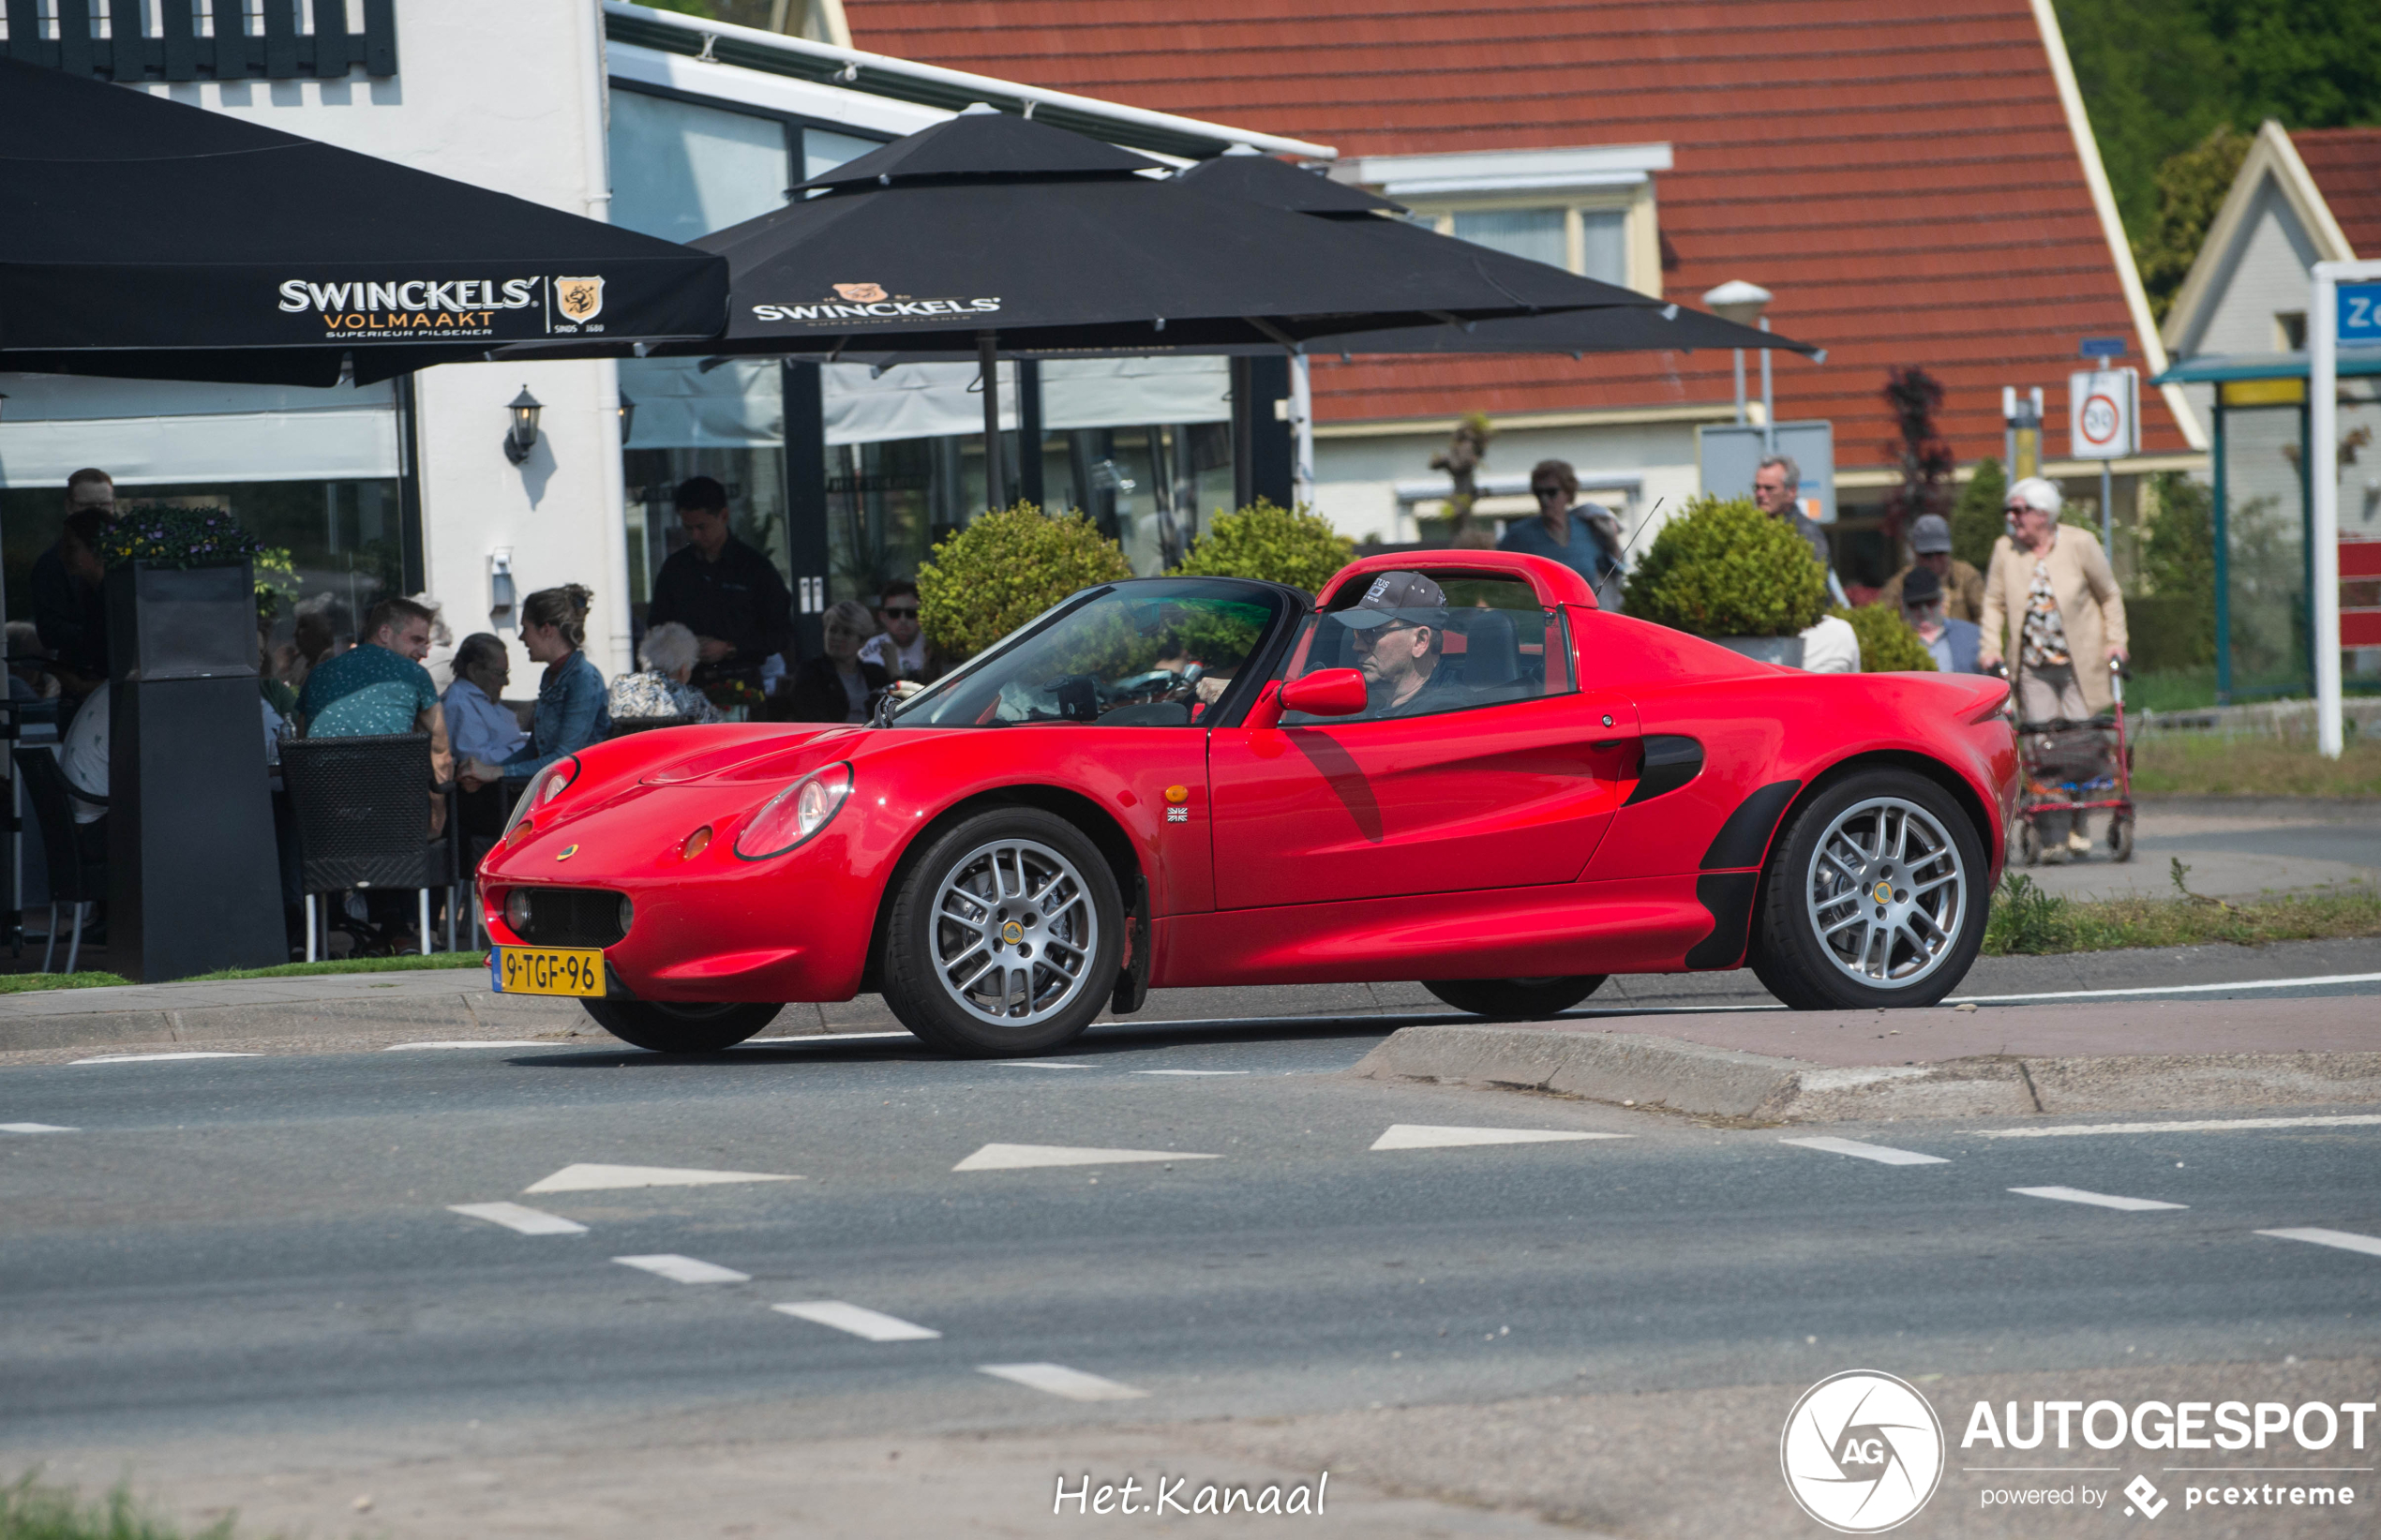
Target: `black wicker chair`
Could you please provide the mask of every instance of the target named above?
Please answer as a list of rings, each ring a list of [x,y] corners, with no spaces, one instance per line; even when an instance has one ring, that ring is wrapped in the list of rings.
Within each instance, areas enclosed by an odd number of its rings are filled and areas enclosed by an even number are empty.
[[[76,972],[85,914],[90,905],[106,899],[108,880],[104,854],[73,817],[73,804],[76,800],[104,806],[108,799],[75,790],[67,781],[55,753],[47,747],[16,748],[12,758],[23,781],[43,845],[52,901],[42,972],[50,973],[54,955],[59,902],[71,904],[73,914],[67,972]]]
[[[305,902],[307,962],[318,956],[318,895],[345,890],[415,889],[420,894],[420,950],[430,951],[429,892],[433,888],[447,888],[448,949],[454,949],[455,902],[453,890],[458,878],[452,817],[444,837],[428,838],[429,794],[433,788],[429,736],[417,734],[292,740],[280,744],[281,765],[297,834],[300,889]]]

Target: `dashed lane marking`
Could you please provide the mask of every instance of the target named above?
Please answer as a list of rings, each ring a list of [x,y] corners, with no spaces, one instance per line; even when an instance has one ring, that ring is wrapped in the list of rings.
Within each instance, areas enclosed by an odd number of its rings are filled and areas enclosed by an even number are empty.
[[[2130,995],[2211,993],[2243,990],[2264,990],[2381,982],[2381,972],[2266,980],[2017,994],[1983,996],[1951,996],[1944,1005],[2024,1002],[2028,1001],[2124,996]]]
[[[2257,1234],[2314,1244],[2381,1257],[2381,1237],[2318,1227],[2296,1227],[2256,1231]]]
[[[568,1043],[525,1039],[513,1040],[460,1039],[414,1041],[389,1045],[382,1051],[388,1052],[436,1050],[544,1048],[564,1049],[574,1046]]]
[[[2030,1138],[2117,1134],[2246,1130],[2298,1128],[2381,1126],[2381,1114],[2338,1114],[2288,1117],[2144,1122],[1969,1130],[1969,1136],[1994,1139]]]
[[[540,1193],[801,1180],[801,1176],[711,1170],[580,1163],[567,1166],[525,1189],[526,1193]]]
[[[1392,1125],[1369,1147],[1372,1151],[1529,1144],[1629,1138],[1634,1136],[1619,1133],[1471,1127],[1411,1125]]]
[[[895,1317],[842,1301],[827,1300],[776,1304],[771,1307],[773,1310],[878,1342],[939,1339],[942,1333]]]
[[[988,1062],[1000,1067],[1046,1069],[1091,1069],[1094,1066],[1081,1063],[1055,1061],[1021,1060],[993,1060]]]
[[[979,1366],[981,1372],[1076,1401],[1106,1401],[1146,1398],[1149,1392],[1050,1362]]]
[[[750,1282],[750,1275],[680,1254],[650,1254],[612,1258],[616,1263],[643,1270],[683,1284]]]
[[[2061,1186],[2043,1187],[2014,1187],[2007,1189],[2014,1193],[2049,1200],[2096,1206],[2129,1212],[2186,1209],[2188,1205],[2165,1202],[2105,1194]]]
[[[1891,1165],[1916,1165],[1949,1162],[1944,1158],[1833,1136],[1781,1138],[1782,1144],[1866,1159]]]
[[[29,1134],[72,1131],[81,1131],[75,1127],[56,1126],[35,1122],[0,1123],[0,1133]]]
[[[262,1056],[257,1054],[221,1051],[208,1052],[186,1052],[101,1056],[69,1061],[73,1065],[91,1065],[211,1059],[250,1056]]]
[[[587,1233],[587,1227],[555,1215],[507,1202],[448,1205],[450,1211],[468,1217],[486,1220],[528,1235]]]
[[[1248,1069],[1166,1069],[1132,1071],[1139,1074],[1157,1076],[1194,1077],[1235,1076],[1251,1074]]]
[[[1220,1159],[1215,1155],[1162,1151],[996,1144],[988,1144],[951,1168],[955,1172],[1134,1163]]]

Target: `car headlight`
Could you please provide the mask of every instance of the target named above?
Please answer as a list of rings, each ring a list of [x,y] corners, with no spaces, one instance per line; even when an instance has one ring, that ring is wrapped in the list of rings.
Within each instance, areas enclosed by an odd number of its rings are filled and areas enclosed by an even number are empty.
[[[503,833],[507,835],[532,812],[549,803],[573,783],[579,771],[579,763],[574,755],[558,760],[532,777],[510,815]]]
[[[848,795],[853,778],[849,764],[837,764],[812,773],[786,788],[765,804],[738,834],[734,847],[737,857],[746,860],[759,860],[784,854],[818,833],[832,818]]]
[[[532,921],[532,894],[528,889],[515,889],[505,896],[503,907],[505,922],[517,934],[527,934]]]

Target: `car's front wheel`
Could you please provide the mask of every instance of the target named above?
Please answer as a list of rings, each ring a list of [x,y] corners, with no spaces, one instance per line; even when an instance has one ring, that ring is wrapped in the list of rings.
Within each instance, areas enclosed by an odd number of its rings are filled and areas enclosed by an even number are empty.
[[[1783,1003],[1799,1009],[1921,1007],[1937,1003],[1964,978],[1981,945],[1986,919],[1988,864],[1971,822],[1940,786],[1909,770],[1879,770],[1855,773],[1822,791],[1797,813],[1774,846],[1758,902],[1750,962],[1762,983]]]
[[[969,817],[938,836],[906,875],[891,912],[881,969],[884,997],[898,1019],[923,1041],[951,1053],[981,1058],[1044,1052],[1082,1033],[1108,1002],[1120,968],[1124,922],[1121,895],[1114,873],[1093,842],[1068,821],[1036,808],[1003,807]]]
[[[770,1024],[783,1009],[780,1004],[741,1002],[684,1004],[650,1001],[594,998],[580,1001],[591,1017],[611,1034],[635,1046],[665,1054],[696,1054],[719,1052],[749,1039]]]
[[[1452,980],[1423,980],[1423,987],[1437,998],[1459,1010],[1497,1020],[1535,1020],[1553,1016],[1580,1003],[1603,984],[1608,975]]]

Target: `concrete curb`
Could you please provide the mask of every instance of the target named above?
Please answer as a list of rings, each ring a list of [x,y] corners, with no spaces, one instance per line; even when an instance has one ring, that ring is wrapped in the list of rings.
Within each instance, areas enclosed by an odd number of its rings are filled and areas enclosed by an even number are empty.
[[[0,1021],[0,1053],[67,1048],[111,1047],[310,1037],[351,1029],[416,1029],[471,1036],[527,1037],[567,1029],[587,1020],[575,1001],[498,996],[483,990],[472,993],[231,1004],[211,1007],[58,1013]]]
[[[1483,1024],[1404,1027],[1348,1071],[1358,1077],[1551,1092],[1606,1102],[1767,1123],[2381,1103],[2381,1053],[2335,1053],[1963,1058],[1931,1065],[1833,1068],[1650,1036],[1555,1031]]]

